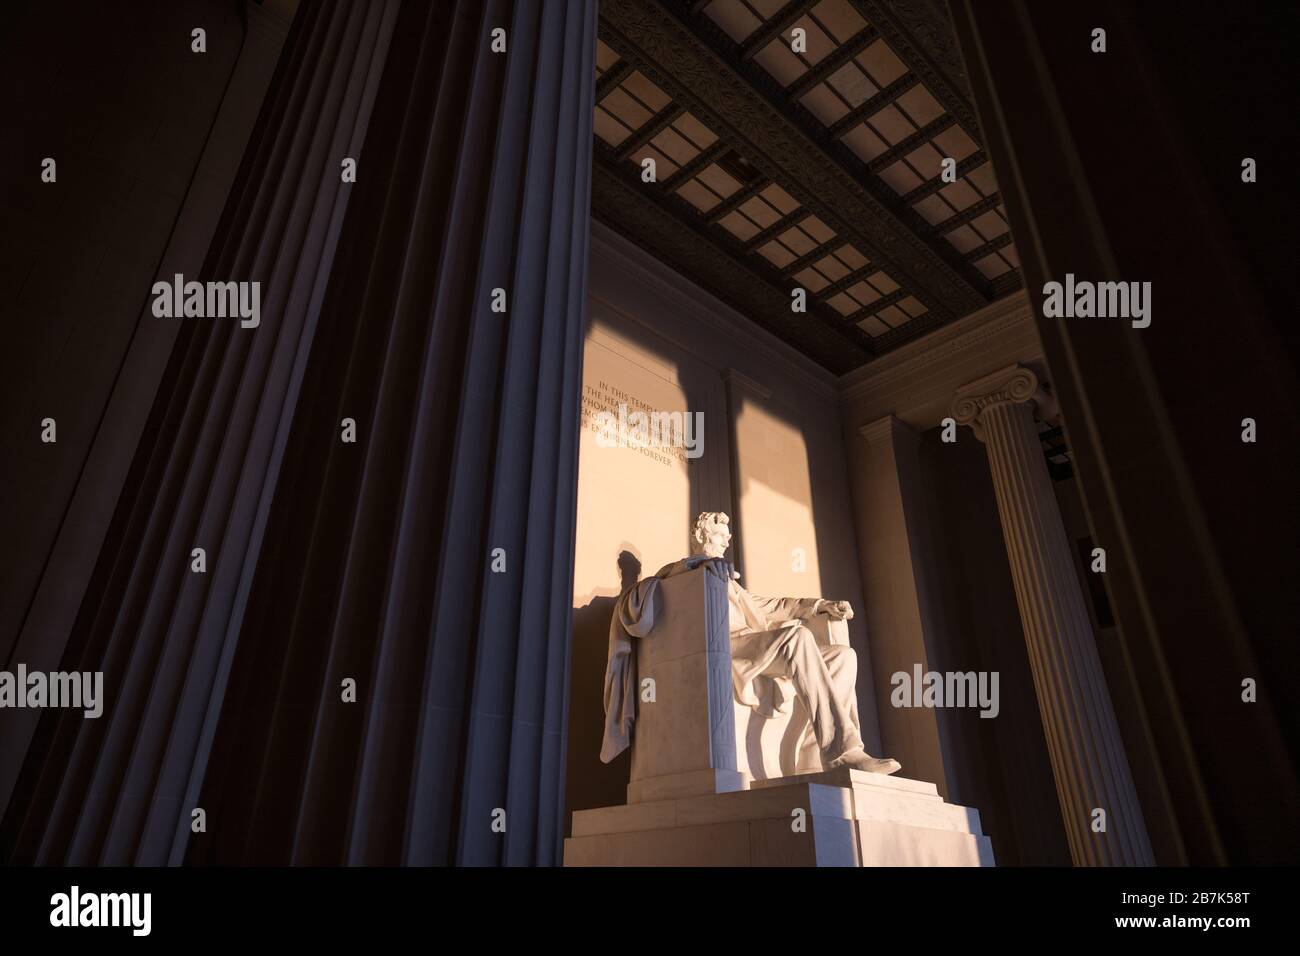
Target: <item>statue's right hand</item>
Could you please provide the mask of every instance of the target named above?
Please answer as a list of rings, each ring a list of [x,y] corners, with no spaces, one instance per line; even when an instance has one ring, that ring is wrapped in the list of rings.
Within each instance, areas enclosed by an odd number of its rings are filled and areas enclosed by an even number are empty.
[[[848,601],[825,601],[819,610],[833,620],[851,620],[854,615],[851,605]]]

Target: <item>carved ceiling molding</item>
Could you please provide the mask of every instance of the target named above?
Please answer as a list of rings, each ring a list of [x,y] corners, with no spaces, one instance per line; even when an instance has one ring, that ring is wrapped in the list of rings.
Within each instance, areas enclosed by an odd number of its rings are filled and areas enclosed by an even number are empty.
[[[814,211],[836,233],[861,246],[862,252],[882,264],[898,282],[924,303],[936,323],[987,305],[986,297],[834,161],[793,121],[756,92],[749,83],[678,18],[682,11],[647,0],[603,0],[601,7],[601,36],[619,55],[630,60],[670,96],[686,105],[717,133],[734,144],[761,173],[780,183],[798,202]]]
[[[1006,297],[973,314],[907,344],[841,379],[842,395],[846,403],[868,402],[886,394],[902,393],[913,389],[915,382],[947,377],[953,369],[964,366],[964,356],[974,353],[990,356],[987,362],[1004,364],[1008,356],[1021,363],[1041,361],[1041,353],[1028,296],[1022,291]],[[952,384],[954,391],[963,381]]]
[[[859,379],[856,373],[842,378],[841,412],[847,423],[865,424],[890,414],[910,427],[922,432],[934,427],[951,415],[955,394],[974,378],[1011,364],[1030,367],[1041,377],[1046,374],[1032,318],[1022,313],[1018,316],[1004,315],[979,328],[967,327],[962,335],[937,345],[930,345],[935,337],[943,337],[956,325],[964,325],[967,320],[963,319],[909,345],[910,360],[891,368],[887,374],[878,379]],[[873,363],[860,370],[866,372],[877,363]]]
[[[664,197],[652,196],[639,185],[625,180],[602,159],[593,164],[592,193],[592,214],[600,221],[668,264],[831,372],[841,375],[867,362],[871,354],[850,335],[856,331],[866,341],[866,335],[853,327],[838,329],[811,313],[801,314],[791,312],[789,295],[758,271],[717,244],[714,240],[665,207]]]

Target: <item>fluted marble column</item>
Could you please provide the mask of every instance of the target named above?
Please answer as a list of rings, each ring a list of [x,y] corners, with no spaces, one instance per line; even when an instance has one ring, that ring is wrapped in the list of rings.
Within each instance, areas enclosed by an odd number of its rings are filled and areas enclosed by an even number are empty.
[[[221,824],[190,843],[186,862],[333,864],[545,864],[559,862],[563,828],[567,691],[594,95],[595,1],[538,3],[528,0],[402,0],[303,385],[264,549],[252,592],[227,697],[244,703],[223,712],[201,798]],[[355,444],[338,440],[344,417],[356,421]],[[356,701],[341,702],[340,686],[354,679]]]
[[[1153,865],[1154,859],[1069,546],[1034,422],[1034,404],[1046,399],[1033,370],[1012,366],[958,389],[953,408],[955,421],[970,426],[986,446],[1012,575],[1067,836],[1076,865]],[[1097,831],[1098,810],[1104,811],[1105,831]]]
[[[563,828],[566,711],[595,74],[596,1],[304,0],[200,277],[261,281],[260,326],[185,320],[69,644],[66,669],[104,671],[103,719],[47,714],[0,829],[0,852],[17,863],[542,864],[559,862]],[[341,180],[342,158],[357,158],[356,182]],[[203,571],[189,564],[192,547],[207,549]]]
[[[399,0],[367,0],[349,4],[307,3],[297,14],[198,279],[260,282],[260,324],[254,329],[215,319],[183,319],[98,564],[66,643],[64,668],[104,672],[104,715],[98,720],[48,713],[4,824],[14,861],[73,865],[178,864],[191,840],[194,808],[211,811],[212,829],[233,827],[230,816],[200,797],[239,644],[261,640],[245,619],[284,462],[288,433],[300,413],[304,368],[315,344],[319,316],[352,190],[340,178],[340,157],[364,157],[361,152],[399,8]],[[193,548],[204,548],[206,565],[200,574],[190,563]],[[145,322],[180,321],[147,316]]]

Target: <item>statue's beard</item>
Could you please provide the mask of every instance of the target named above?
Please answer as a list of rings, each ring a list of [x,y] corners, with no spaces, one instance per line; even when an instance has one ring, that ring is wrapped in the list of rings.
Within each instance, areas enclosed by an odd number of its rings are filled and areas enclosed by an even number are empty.
[[[730,542],[720,547],[711,543],[702,543],[695,541],[692,545],[691,553],[694,555],[700,555],[712,558],[723,558]]]

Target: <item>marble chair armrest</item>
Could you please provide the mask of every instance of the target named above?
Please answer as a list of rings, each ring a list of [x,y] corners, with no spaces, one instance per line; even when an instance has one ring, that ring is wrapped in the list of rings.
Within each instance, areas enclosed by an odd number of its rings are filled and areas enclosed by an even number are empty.
[[[807,619],[802,622],[809,628],[819,646],[838,645],[849,646],[849,640],[847,622],[843,620],[834,620],[824,615],[817,615]]]

